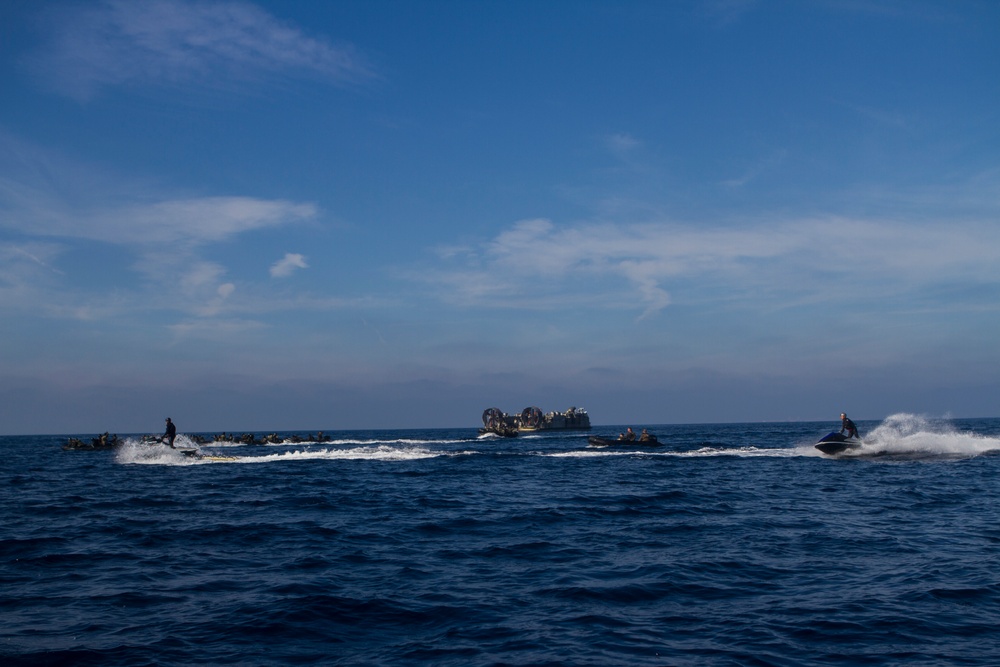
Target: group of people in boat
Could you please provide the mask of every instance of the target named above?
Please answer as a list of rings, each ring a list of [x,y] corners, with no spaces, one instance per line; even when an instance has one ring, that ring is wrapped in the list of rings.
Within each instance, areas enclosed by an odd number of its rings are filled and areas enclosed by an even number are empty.
[[[98,437],[91,438],[89,442],[76,438],[69,438],[67,443],[62,448],[66,450],[100,450],[113,449],[119,445],[120,441],[118,435],[109,435],[109,431]]]
[[[642,429],[641,433],[637,436],[631,427],[628,427],[626,431],[619,434],[618,439],[619,441],[628,442],[653,442],[657,441],[656,437],[648,432],[646,428]]]

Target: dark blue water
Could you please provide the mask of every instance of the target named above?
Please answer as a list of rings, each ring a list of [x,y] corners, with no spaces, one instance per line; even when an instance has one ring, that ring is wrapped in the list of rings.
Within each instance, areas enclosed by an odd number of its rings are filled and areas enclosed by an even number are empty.
[[[202,452],[236,458],[231,461],[198,460],[132,439],[118,452],[61,451],[65,437],[0,437],[4,460],[0,477],[0,664],[11,665],[984,665],[1000,665],[1000,419],[935,422],[901,414],[881,423],[859,423],[867,445],[847,458],[824,458],[810,445],[836,425],[808,423],[657,427],[663,447],[648,451],[588,448],[586,434],[550,434],[512,439],[477,439],[475,429],[334,433],[335,442],[260,446],[202,446]],[[594,429],[593,434],[616,434],[618,426]]]

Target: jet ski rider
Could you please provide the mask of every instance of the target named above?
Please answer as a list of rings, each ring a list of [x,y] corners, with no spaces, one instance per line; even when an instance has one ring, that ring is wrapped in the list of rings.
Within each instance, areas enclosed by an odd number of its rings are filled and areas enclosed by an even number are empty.
[[[176,427],[169,417],[165,419],[166,425],[166,429],[163,437],[168,445],[172,448],[176,448],[174,442],[176,435]]]
[[[847,438],[852,438],[859,439],[860,437],[856,426],[852,420],[847,417],[846,413],[841,413],[842,428],[839,433],[844,434],[845,430],[847,431]]]

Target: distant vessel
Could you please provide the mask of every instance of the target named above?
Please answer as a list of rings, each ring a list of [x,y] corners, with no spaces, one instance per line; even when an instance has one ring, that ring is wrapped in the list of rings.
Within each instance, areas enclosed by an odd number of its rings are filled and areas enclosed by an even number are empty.
[[[495,407],[486,409],[482,416],[484,427],[480,429],[480,434],[492,433],[505,437],[514,437],[520,433],[550,430],[589,430],[591,427],[589,415],[585,409],[572,407],[564,412],[555,412],[543,413],[538,407],[529,407],[514,415],[510,415]]]

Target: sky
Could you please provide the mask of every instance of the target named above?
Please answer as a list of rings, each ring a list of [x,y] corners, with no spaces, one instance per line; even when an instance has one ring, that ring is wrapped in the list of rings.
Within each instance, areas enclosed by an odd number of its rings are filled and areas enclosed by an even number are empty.
[[[861,421],[903,412],[954,418],[1000,416],[1000,3],[971,0],[444,1],[8,1],[0,4],[0,434],[157,433],[170,415],[182,432],[478,427],[483,409],[586,408],[597,425],[837,420],[842,411]]]

